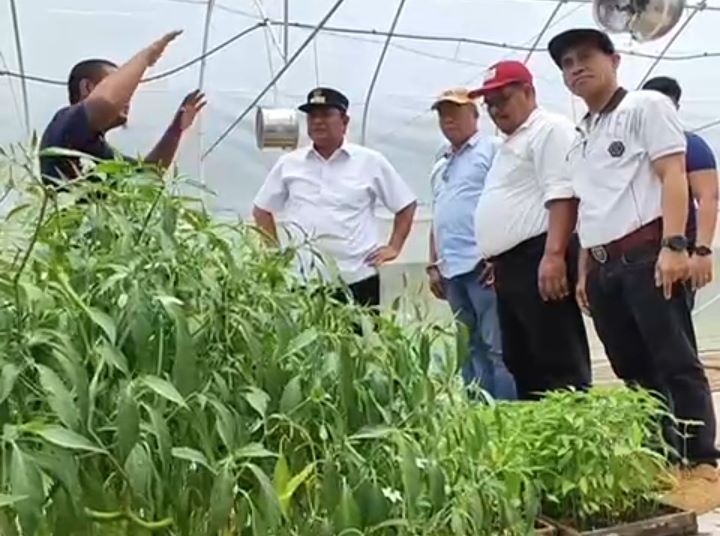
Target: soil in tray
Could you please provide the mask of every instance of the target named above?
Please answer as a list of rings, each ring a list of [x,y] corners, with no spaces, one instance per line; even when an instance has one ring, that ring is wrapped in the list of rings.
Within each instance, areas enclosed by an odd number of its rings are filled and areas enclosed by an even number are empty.
[[[573,525],[572,521],[556,523],[560,536],[677,536],[696,535],[698,529],[697,518],[694,513],[683,511],[670,506],[656,504],[651,508],[644,508],[642,516],[638,511],[636,516],[626,516],[626,520],[619,522],[601,522],[597,520],[591,523],[587,523],[579,529]]]

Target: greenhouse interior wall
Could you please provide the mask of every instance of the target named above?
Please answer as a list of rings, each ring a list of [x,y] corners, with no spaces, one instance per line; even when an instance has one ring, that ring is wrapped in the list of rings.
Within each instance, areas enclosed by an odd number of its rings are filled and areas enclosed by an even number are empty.
[[[256,146],[253,103],[273,107],[296,107],[314,85],[338,87],[350,97],[352,118],[349,139],[383,151],[417,193],[420,205],[413,232],[400,259],[382,270],[384,302],[404,293],[424,301],[431,314],[449,318],[446,306],[431,299],[423,286],[430,218],[429,169],[443,141],[429,107],[435,95],[447,87],[479,85],[490,64],[507,58],[525,61],[534,74],[540,105],[578,121],[583,113],[582,105],[567,92],[559,72],[545,50],[548,39],[565,28],[595,26],[590,2],[579,0],[343,0],[114,0],[13,0],[0,2],[0,145],[29,141],[33,132],[40,133],[55,111],[66,103],[65,79],[72,65],[85,57],[104,57],[119,63],[172,28],[185,30],[150,74],[159,78],[142,85],[133,102],[129,125],[110,138],[125,153],[135,154],[147,151],[166,126],[184,94],[199,86],[206,92],[209,105],[183,145],[178,163],[180,171],[199,180],[215,193],[205,198],[214,213],[223,218],[248,218],[254,194],[281,150],[259,150]],[[647,43],[634,42],[626,33],[613,36],[622,56],[620,79],[627,88],[635,88],[651,75],[668,75],[679,79],[684,91],[680,112],[687,129],[700,132],[720,155],[720,46],[715,38],[720,20],[720,0],[688,1],[683,21],[664,38]],[[700,345],[704,352],[720,351],[720,284],[717,280],[700,293],[695,316]],[[480,120],[481,131],[495,133],[483,109]],[[389,231],[390,218],[380,210],[378,215],[384,232]],[[385,38],[400,7],[393,37]],[[593,336],[595,355],[602,360],[602,348]],[[330,13],[327,23],[317,31],[316,25]],[[246,115],[231,129],[243,111]],[[387,54],[380,60],[387,41]]]

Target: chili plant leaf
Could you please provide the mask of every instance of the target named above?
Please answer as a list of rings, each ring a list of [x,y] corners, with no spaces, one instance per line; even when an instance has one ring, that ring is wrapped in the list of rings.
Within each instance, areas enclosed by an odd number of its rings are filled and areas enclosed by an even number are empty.
[[[291,340],[285,353],[285,358],[298,353],[315,342],[318,338],[318,334],[317,330],[310,328],[297,336]]]
[[[26,495],[21,496],[17,495],[0,494],[0,508],[13,505],[14,504],[27,499],[29,497]]]
[[[227,526],[234,501],[234,494],[235,478],[231,470],[229,463],[224,463],[215,477],[210,495],[210,508],[208,526],[208,534],[215,534],[224,527]]]
[[[263,417],[266,415],[267,408],[270,398],[268,394],[261,390],[255,387],[250,387],[244,394],[245,398],[252,408],[256,411]]]
[[[186,403],[181,394],[170,382],[156,376],[146,376],[142,378],[141,382],[160,396],[182,407],[187,407]]]
[[[34,535],[41,521],[43,500],[44,496],[41,473],[36,464],[14,443],[10,460],[10,487],[13,495],[27,498],[15,504],[14,508],[18,514],[20,525],[24,535]]]
[[[101,453],[106,453],[104,449],[98,446],[85,437],[68,429],[57,426],[46,426],[32,431],[50,443],[67,449]]]
[[[130,486],[136,496],[140,498],[147,504],[151,504],[150,493],[153,472],[150,457],[145,444],[141,443],[137,443],[133,448],[125,461],[124,468],[127,475]]]
[[[110,365],[126,375],[130,374],[127,360],[124,354],[112,344],[105,340],[101,342],[98,350],[101,357],[104,360]]]
[[[265,458],[274,457],[276,456],[276,454],[268,450],[258,443],[251,443],[234,451],[233,454],[234,458],[239,459]]]
[[[117,438],[118,436],[117,445],[118,458],[121,463],[125,461],[127,457],[137,442],[140,434],[140,416],[138,406],[132,392],[132,384],[129,384],[121,391],[116,420]]]
[[[189,331],[187,321],[182,312],[178,311],[175,316],[175,357],[172,370],[173,383],[176,385],[179,392],[186,396],[193,392],[197,386],[198,375],[197,364],[197,356],[191,334]]]
[[[175,447],[170,451],[173,457],[191,462],[203,466],[214,473],[214,471],[208,462],[204,454],[194,449],[187,447]]]
[[[7,363],[2,367],[2,371],[0,375],[0,405],[4,402],[12,392],[17,378],[22,370],[12,363]]]
[[[260,506],[264,519],[270,528],[278,527],[282,513],[280,502],[272,483],[265,472],[255,464],[249,463],[245,465],[253,474],[259,485],[261,494],[261,502]]]
[[[285,387],[280,402],[280,411],[287,415],[302,402],[301,377],[296,376],[290,380]]]
[[[47,401],[50,406],[64,425],[71,429],[78,429],[80,422],[79,412],[72,395],[55,371],[43,365],[37,365],[41,384],[47,395]]]
[[[312,462],[307,465],[297,474],[288,480],[280,490],[279,497],[282,511],[287,515],[289,512],[291,500],[297,489],[309,479],[314,472],[316,463]]]

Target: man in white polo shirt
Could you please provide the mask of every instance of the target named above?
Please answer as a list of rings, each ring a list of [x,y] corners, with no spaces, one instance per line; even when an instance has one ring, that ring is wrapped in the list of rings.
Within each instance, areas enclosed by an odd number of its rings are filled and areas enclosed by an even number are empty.
[[[276,214],[282,212],[289,224],[288,231],[297,239],[307,238],[313,247],[334,261],[342,279],[349,287],[350,292],[356,302],[366,306],[378,306],[380,301],[380,284],[377,270],[379,266],[396,258],[402,249],[411,228],[417,200],[407,185],[386,158],[376,151],[349,143],[345,139],[349,118],[347,114],[349,102],[343,94],[331,88],[316,88],[308,94],[307,102],[298,108],[307,115],[308,135],[314,143],[309,147],[301,148],[282,156],[271,170],[255,199],[253,214],[258,226],[277,242]],[[377,201],[395,214],[393,230],[387,244],[380,243],[374,210]],[[305,250],[301,255],[301,268],[307,276],[328,277],[327,267],[317,266],[317,260]]]
[[[588,343],[581,312],[570,291],[574,286],[578,244],[574,236],[576,204],[570,182],[562,171],[565,157],[575,135],[574,125],[566,119],[537,107],[532,75],[521,62],[503,61],[492,67],[481,89],[474,91],[475,95],[482,96],[492,120],[505,136],[491,167],[476,209],[475,221],[477,243],[481,257],[491,262],[494,270],[504,361],[515,378],[519,399],[532,399],[549,390],[568,388],[585,389],[592,383]]]
[[[654,91],[626,91],[617,84],[617,70],[620,59],[608,35],[593,29],[577,29],[564,32],[549,41],[549,52],[561,70],[567,87],[585,101],[589,111],[581,123],[577,139],[567,157],[574,190],[579,199],[579,235],[584,254],[580,262],[581,278],[578,287],[578,298],[588,308],[616,375],[630,384],[637,384],[660,393],[664,396],[678,419],[704,423],[689,430],[691,437],[681,442],[671,429],[666,430],[667,439],[675,444],[681,456],[692,465],[715,466],[719,454],[715,446],[715,421],[709,384],[696,351],[685,282],[690,272],[685,228],[688,211],[688,185],[685,172],[686,139],[677,112],[668,99]]]

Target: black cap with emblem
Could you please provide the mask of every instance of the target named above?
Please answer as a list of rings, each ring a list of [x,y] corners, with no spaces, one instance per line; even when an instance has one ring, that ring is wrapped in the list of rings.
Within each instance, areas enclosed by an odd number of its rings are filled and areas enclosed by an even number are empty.
[[[345,95],[335,89],[323,87],[319,87],[314,89],[308,93],[307,102],[299,106],[299,110],[305,113],[309,113],[314,107],[331,107],[336,108],[343,112],[347,112],[349,105],[349,101]]]
[[[593,44],[600,50],[606,54],[610,55],[615,53],[615,47],[609,36],[605,33],[596,29],[588,28],[583,29],[571,29],[561,33],[552,38],[548,45],[548,50],[554,62],[560,68],[563,54],[570,48],[582,44]]]

